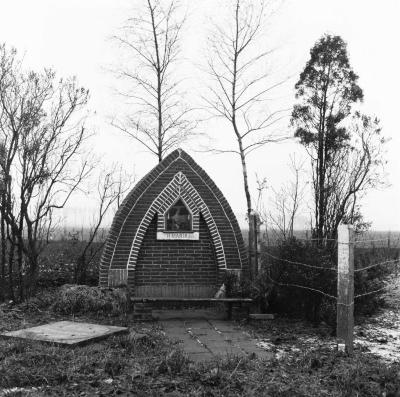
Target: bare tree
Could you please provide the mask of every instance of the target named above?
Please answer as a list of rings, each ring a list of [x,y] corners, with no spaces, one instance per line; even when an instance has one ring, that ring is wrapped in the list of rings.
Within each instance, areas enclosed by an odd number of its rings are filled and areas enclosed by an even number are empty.
[[[290,157],[290,167],[292,174],[292,180],[289,182],[284,184],[278,191],[273,190],[274,195],[272,199],[273,205],[273,209],[269,211],[268,218],[272,227],[279,231],[280,235],[283,239],[290,239],[294,237],[294,229],[295,221],[304,198],[306,185],[301,183],[301,173],[303,169],[303,163],[297,162],[294,155]]]
[[[4,154],[0,165],[4,182],[0,211],[7,227],[1,227],[2,239],[7,235],[9,253],[8,258],[10,284],[12,289],[12,273],[14,258],[17,264],[20,298],[23,298],[24,287],[34,287],[38,269],[38,258],[49,237],[53,224],[53,214],[55,210],[63,208],[71,196],[91,170],[91,165],[88,159],[79,160],[85,139],[88,135],[83,126],[82,116],[78,116],[87,104],[88,91],[78,86],[74,79],[56,81],[54,72],[47,69],[40,73],[23,71],[15,50],[10,51],[3,44],[0,48],[0,134]]]
[[[387,141],[382,135],[379,119],[364,115],[357,111],[352,117],[348,130],[351,136],[351,141],[341,150],[333,153],[333,165],[328,170],[326,179],[327,185],[326,228],[328,235],[334,235],[341,222],[354,224],[357,231],[362,231],[369,227],[369,223],[365,222],[361,213],[360,201],[370,189],[384,187],[386,183],[384,168],[387,162],[385,159],[384,146]]]
[[[124,82],[126,88],[120,92],[133,108],[129,116],[122,119],[116,119],[111,123],[118,129],[126,133],[152,153],[161,161],[167,152],[188,138],[193,132],[196,123],[188,119],[190,109],[183,104],[183,94],[180,89],[182,81],[177,77],[177,67],[179,62],[180,48],[180,35],[185,18],[180,16],[180,9],[179,2],[175,0],[162,1],[158,0],[144,0],[144,11],[140,10],[137,16],[128,19],[120,34],[114,39],[129,53],[131,64],[120,66],[116,72],[118,77]]]
[[[4,209],[5,207],[5,184],[6,182],[3,167],[0,167],[0,225],[0,255],[1,253],[0,262],[0,301],[5,300],[6,282],[6,247],[7,243],[5,215]],[[0,164],[4,164],[5,158],[5,150],[4,146],[0,141]]]
[[[304,163],[297,161],[294,153],[290,158],[289,166],[292,174],[291,180],[281,186],[279,190],[270,187],[272,194],[270,200],[269,211],[265,206],[267,187],[267,178],[260,179],[257,175],[257,187],[258,193],[256,209],[260,216],[262,221],[265,225],[265,231],[268,235],[268,227],[275,234],[279,234],[279,238],[286,239],[293,238],[295,221],[303,202],[307,185],[301,182],[301,175],[304,170]]]
[[[92,221],[87,239],[83,235],[79,236],[84,243],[78,255],[77,259],[75,275],[75,281],[82,284],[86,282],[87,270],[90,265],[98,255],[104,244],[104,234],[101,227],[107,214],[114,207],[118,208],[122,198],[127,191],[131,189],[134,179],[122,171],[120,167],[114,165],[110,168],[102,171],[99,176],[97,183],[97,209]]]
[[[235,153],[240,157],[242,168],[244,189],[247,207],[247,215],[249,220],[252,209],[252,204],[248,179],[247,156],[253,151],[268,143],[281,141],[287,138],[270,128],[285,115],[285,110],[269,111],[266,101],[272,90],[283,83],[283,81],[271,82],[271,75],[266,66],[268,58],[272,51],[265,48],[262,34],[266,19],[267,5],[266,1],[255,2],[243,0],[235,0],[233,4],[229,9],[230,13],[229,19],[226,24],[215,25],[209,41],[208,72],[213,83],[208,88],[208,95],[204,97],[208,109],[214,116],[222,118],[229,122],[237,145],[235,149],[222,149],[212,148],[215,153]]]

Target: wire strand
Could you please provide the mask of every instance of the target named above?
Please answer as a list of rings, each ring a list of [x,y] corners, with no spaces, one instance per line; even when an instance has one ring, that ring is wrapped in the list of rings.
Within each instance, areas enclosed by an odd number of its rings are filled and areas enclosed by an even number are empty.
[[[275,284],[281,286],[291,287],[295,287],[308,290],[319,293],[330,298],[337,300],[337,297],[326,293],[322,291],[309,287],[302,286],[297,284],[287,283],[281,283],[274,280],[268,275],[266,276]]]
[[[337,241],[337,239],[327,238],[303,238],[295,237],[296,240],[305,241],[323,241],[321,242],[326,241]]]
[[[341,302],[337,302],[337,305],[348,307],[349,307],[353,306],[355,302],[354,303],[354,299],[350,304],[343,303]]]
[[[378,239],[362,240],[354,240],[354,243],[363,243],[380,242],[388,242],[388,238],[384,238],[386,239]]]
[[[376,290],[371,291],[361,294],[356,295],[354,298],[355,299],[366,296],[376,293],[380,292],[387,289],[389,287],[387,286],[384,287]]]
[[[304,266],[310,268],[322,270],[326,270],[337,271],[337,268],[317,266],[306,264],[301,262],[293,261],[277,257],[267,252],[265,252],[266,255],[274,259],[284,262],[294,265],[299,265]]]
[[[391,264],[399,263],[400,259],[392,259],[394,260],[389,260],[380,262],[370,265],[367,266],[359,269],[356,269],[354,270],[355,274],[357,272],[363,271],[376,267],[380,265]]]

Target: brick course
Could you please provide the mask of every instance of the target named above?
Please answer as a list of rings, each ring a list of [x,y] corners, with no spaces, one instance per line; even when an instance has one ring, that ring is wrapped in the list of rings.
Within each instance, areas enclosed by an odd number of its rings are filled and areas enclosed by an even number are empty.
[[[178,285],[212,285],[217,286],[217,269],[215,256],[211,237],[204,219],[200,217],[200,240],[178,240],[174,241],[168,240],[156,240],[157,221],[155,216],[147,231],[141,246],[138,257],[135,272],[135,286],[159,284],[169,285],[173,284]]]

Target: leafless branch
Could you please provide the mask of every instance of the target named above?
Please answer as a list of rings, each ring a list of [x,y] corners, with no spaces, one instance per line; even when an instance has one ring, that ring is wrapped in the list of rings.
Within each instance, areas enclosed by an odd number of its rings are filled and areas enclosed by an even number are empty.
[[[187,139],[193,134],[197,124],[190,113],[192,109],[185,105],[183,99],[184,95],[180,88],[182,82],[177,77],[176,69],[180,60],[180,42],[181,32],[185,22],[185,16],[181,16],[181,8],[178,0],[143,0],[144,6],[137,16],[128,19],[120,34],[115,36],[115,40],[130,57],[132,61],[132,67],[117,68],[116,72],[117,76],[122,79],[127,86],[121,94],[126,98],[135,101],[134,113],[123,117],[119,117],[111,124],[116,128],[132,137],[135,141],[144,147],[161,161],[166,153]]]

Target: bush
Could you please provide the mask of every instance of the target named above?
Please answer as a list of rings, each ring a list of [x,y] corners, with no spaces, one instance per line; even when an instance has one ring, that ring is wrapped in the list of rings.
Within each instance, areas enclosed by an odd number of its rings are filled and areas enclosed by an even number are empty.
[[[371,246],[369,247],[355,247],[354,262],[355,269],[361,269],[372,265],[372,267],[364,271],[355,272],[355,295],[361,295],[373,291],[378,292],[356,299],[355,313],[359,315],[370,315],[376,312],[376,310],[382,307],[387,303],[385,297],[387,291],[384,287],[390,282],[395,274],[397,278],[399,267],[399,263],[391,263],[387,261],[399,259],[399,248],[378,247]],[[382,263],[381,265],[373,266],[373,264]]]
[[[264,273],[264,278],[268,278],[271,288],[269,299],[270,310],[299,317],[304,317],[315,322],[323,320],[331,323],[334,317],[331,308],[330,299],[327,295],[336,296],[336,285],[337,281],[336,270],[335,260],[335,256],[329,248],[317,246],[308,241],[304,241],[294,238],[278,241],[277,247],[264,247],[262,254]],[[295,263],[298,262],[318,268],[307,267]],[[322,291],[326,296],[317,291]],[[301,288],[296,286],[306,287]]]
[[[80,255],[86,243],[85,241],[65,240],[51,241],[45,248],[40,257],[38,278],[37,282],[37,286],[42,288],[57,287],[67,283],[74,283],[76,278],[78,256]],[[99,247],[102,243],[94,242],[92,248],[97,253],[86,270],[86,280],[85,284],[94,286],[98,284],[98,279],[99,265],[101,250]],[[90,251],[89,256],[92,255]]]
[[[337,297],[337,247],[319,247],[308,241],[294,239],[278,241],[277,245],[273,247],[263,247],[262,256],[263,272],[260,276],[261,280],[256,280],[255,284],[264,285],[263,291],[267,291],[268,282],[271,287],[267,298],[268,300],[269,310],[315,321],[324,321],[330,324],[334,324],[336,320],[336,300],[326,295]],[[385,304],[385,287],[388,281],[398,269],[399,264],[383,264],[361,272],[355,272],[355,295],[360,295],[368,292],[380,290],[378,292],[355,299],[355,311],[356,315],[365,314],[372,314]],[[363,268],[373,264],[399,258],[399,248],[371,247],[355,248],[355,269]],[[296,262],[314,266],[323,269],[317,269],[301,265]]]
[[[63,285],[60,289],[55,298],[55,302],[52,304],[51,309],[62,314],[83,314],[87,313],[113,315],[119,315],[128,311],[129,299],[126,289],[122,288],[108,288],[92,287],[80,285]]]

